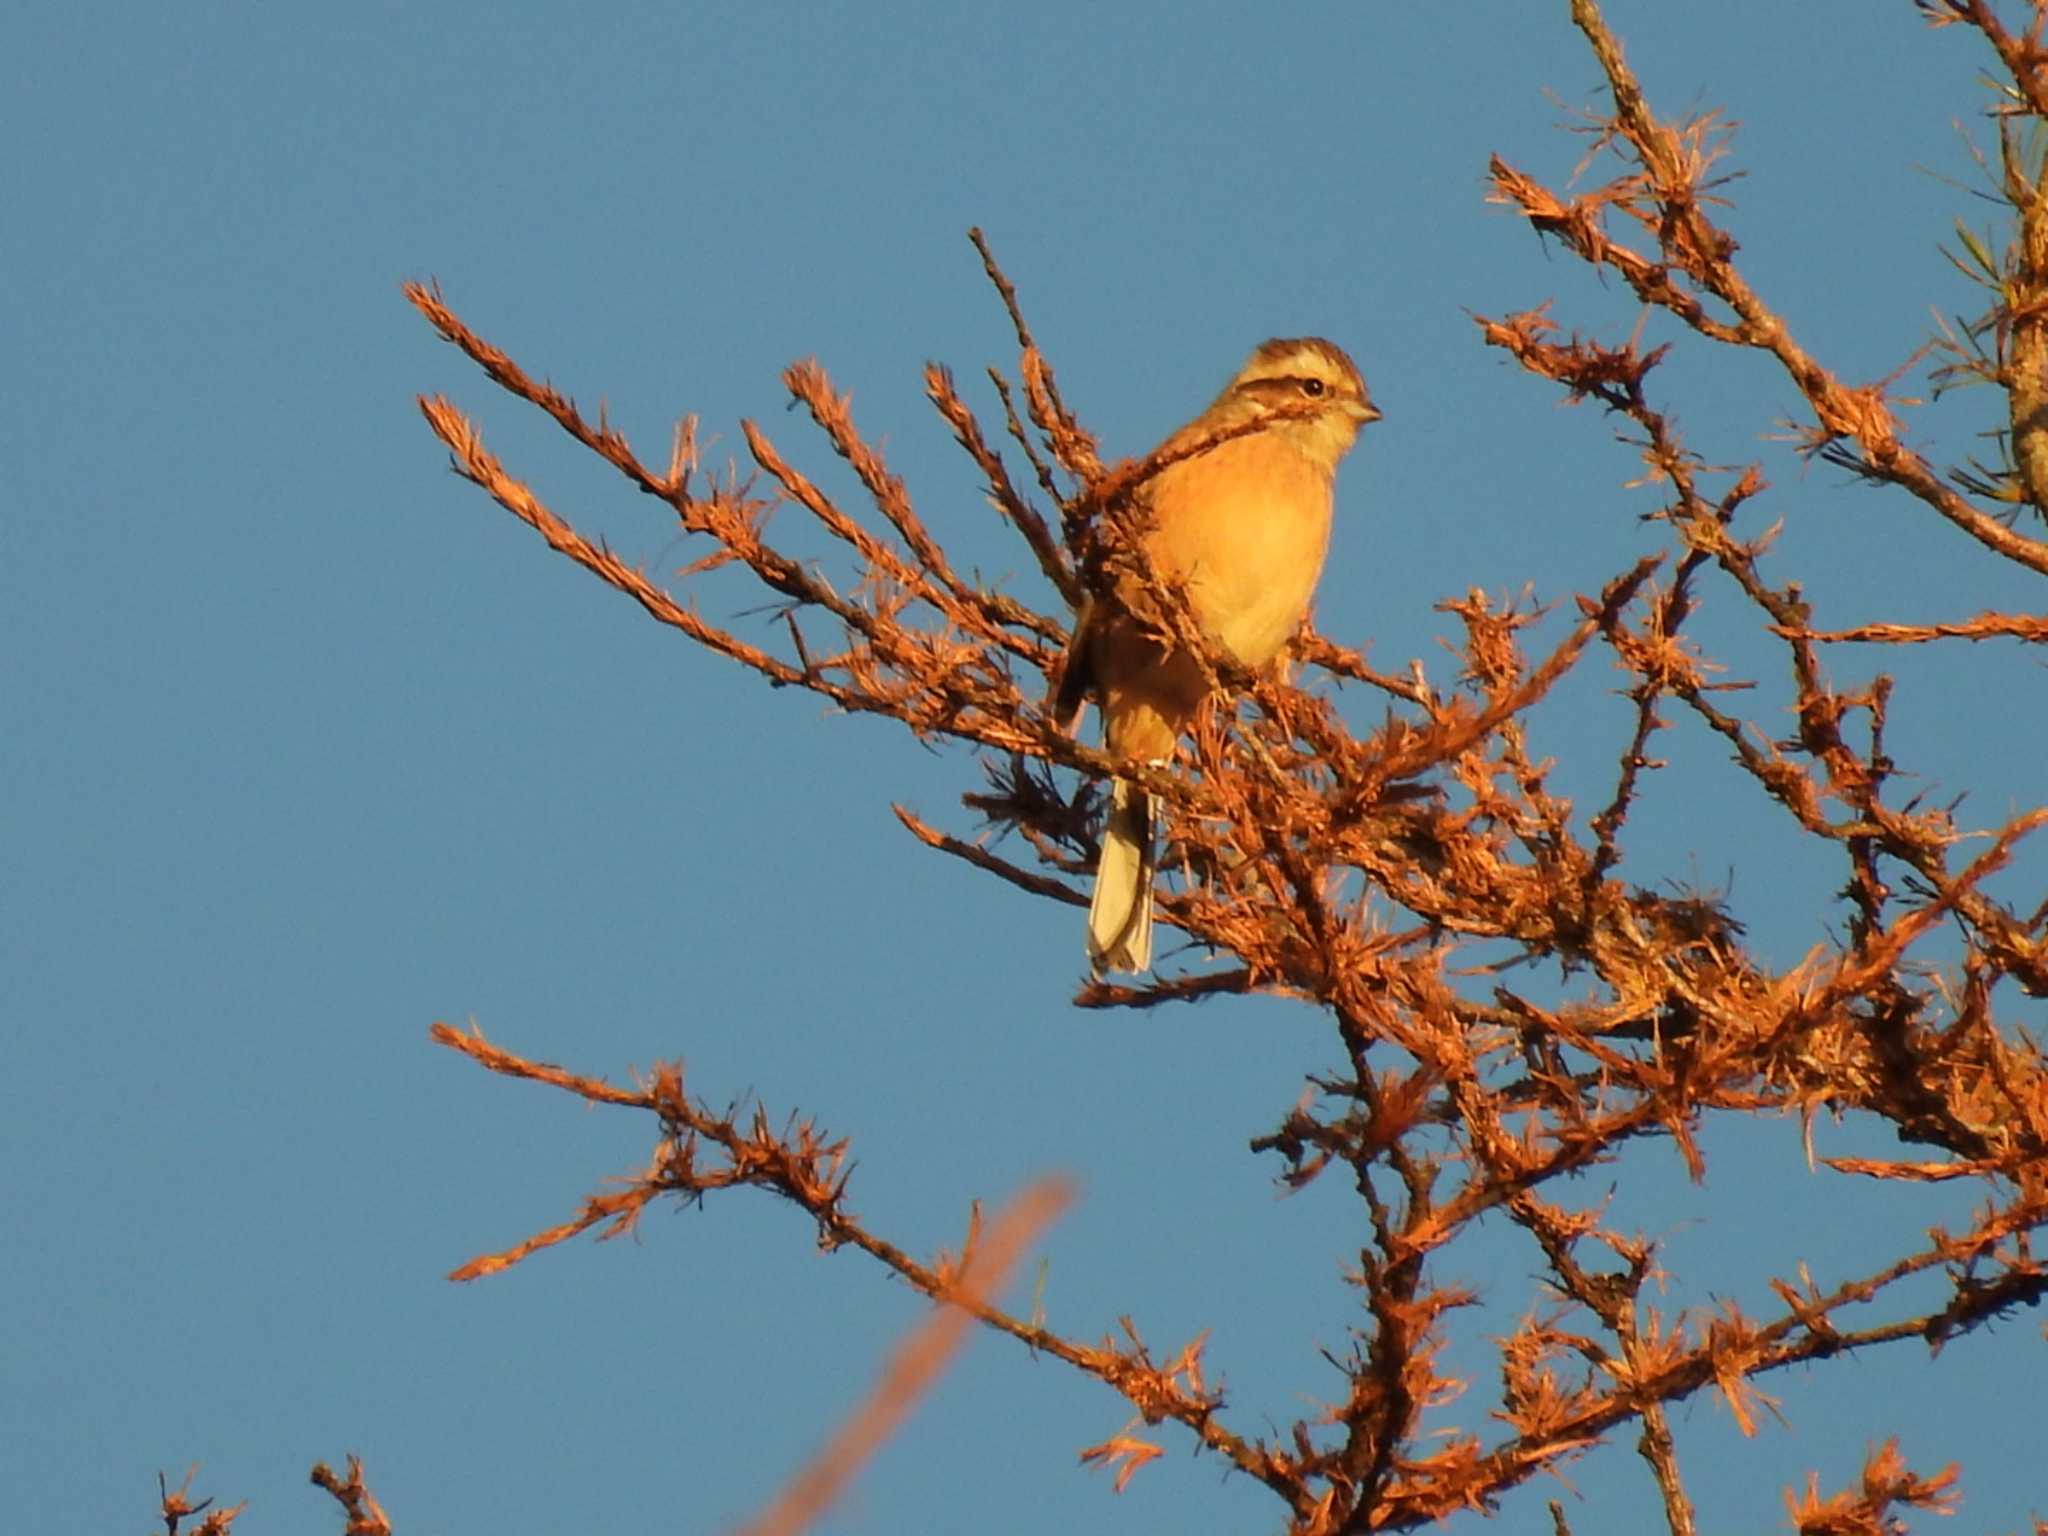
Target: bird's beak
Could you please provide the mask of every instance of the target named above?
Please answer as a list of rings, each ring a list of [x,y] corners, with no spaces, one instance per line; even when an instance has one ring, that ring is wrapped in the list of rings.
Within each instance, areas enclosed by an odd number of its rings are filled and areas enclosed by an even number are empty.
[[[1349,412],[1360,425],[1380,421],[1384,414],[1369,400],[1360,400],[1348,402]]]

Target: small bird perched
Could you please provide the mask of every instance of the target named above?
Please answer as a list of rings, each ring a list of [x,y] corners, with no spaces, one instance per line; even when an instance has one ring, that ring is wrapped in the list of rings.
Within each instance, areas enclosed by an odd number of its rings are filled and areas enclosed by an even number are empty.
[[[1146,515],[1139,548],[1156,578],[1183,587],[1192,617],[1219,650],[1250,670],[1272,662],[1303,621],[1324,561],[1331,521],[1335,470],[1363,424],[1380,419],[1357,368],[1340,348],[1317,337],[1267,340],[1206,411],[1168,438],[1153,458],[1170,460],[1136,493]],[[1200,659],[1159,639],[1136,614],[1150,607],[1130,576],[1083,604],[1066,655],[1054,711],[1070,728],[1091,695],[1101,710],[1106,749],[1142,764],[1167,761],[1209,687]],[[1150,798],[1142,788],[1118,778],[1103,835],[1086,945],[1093,970],[1144,971],[1150,964],[1154,862]]]

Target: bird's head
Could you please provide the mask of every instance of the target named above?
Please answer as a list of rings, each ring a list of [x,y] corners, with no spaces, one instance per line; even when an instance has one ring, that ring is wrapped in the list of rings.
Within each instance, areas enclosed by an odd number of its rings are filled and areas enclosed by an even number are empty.
[[[1284,412],[1271,429],[1286,434],[1301,450],[1332,470],[1353,444],[1360,426],[1381,419],[1358,369],[1344,351],[1328,341],[1313,337],[1274,339],[1261,344],[1211,408],[1211,414],[1243,419],[1255,413]]]

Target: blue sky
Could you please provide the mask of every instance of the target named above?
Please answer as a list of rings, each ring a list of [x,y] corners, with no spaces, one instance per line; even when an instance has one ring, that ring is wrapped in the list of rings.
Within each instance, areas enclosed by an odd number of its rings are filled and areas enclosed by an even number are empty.
[[[430,1020],[473,1020],[503,1045],[598,1074],[683,1056],[699,1093],[799,1108],[855,1141],[854,1208],[913,1251],[957,1242],[968,1204],[1063,1169],[1083,1198],[1047,1244],[1049,1322],[1097,1338],[1125,1312],[1166,1352],[1205,1328],[1240,1430],[1285,1426],[1342,1389],[1316,1351],[1344,1347],[1358,1214],[1336,1182],[1284,1200],[1244,1143],[1276,1122],[1335,1047],[1314,1014],[1265,1000],[1127,1018],[1075,1013],[1079,921],[915,846],[890,800],[965,831],[972,762],[761,686],[663,632],[450,475],[412,397],[448,391],[556,509],[655,571],[696,558],[652,509],[438,342],[398,296],[401,280],[436,277],[469,323],[659,453],[676,415],[699,411],[719,465],[751,415],[831,489],[846,476],[781,400],[779,369],[816,354],[962,558],[1043,599],[920,394],[927,358],[972,381],[1013,348],[963,231],[986,227],[1075,405],[1114,452],[1140,452],[1202,405],[1262,337],[1318,332],[1355,353],[1388,417],[1347,465],[1320,621],[1385,666],[1451,674],[1437,601],[1476,587],[1568,604],[1656,543],[1634,463],[1603,421],[1483,348],[1470,318],[1554,301],[1564,323],[1623,336],[1634,308],[1483,198],[1489,152],[1559,182],[1582,147],[1556,127],[1599,78],[1560,5],[1152,4],[1115,6],[403,6],[19,7],[0,20],[4,525],[5,920],[0,958],[0,1464],[14,1500],[81,1529],[141,1528],[160,1467],[250,1508],[243,1530],[336,1529],[303,1472],[356,1449],[402,1530],[728,1529],[759,1505],[863,1390],[920,1304],[855,1253],[820,1256],[800,1215],[742,1193],[463,1288],[446,1271],[569,1213],[584,1191],[645,1161],[647,1126],[486,1076],[426,1041]],[[1853,382],[1891,372],[1944,313],[1978,304],[1935,249],[1958,213],[1984,224],[1956,120],[1981,131],[1980,43],[1922,29],[1911,6],[1612,3],[1610,16],[1659,107],[1728,109],[1743,267],[1815,352]],[[1271,1529],[1279,1508],[1176,1436],[1120,1500],[1074,1454],[1126,1422],[1108,1391],[982,1338],[825,1527],[838,1532]],[[1924,1470],[1961,1456],[1969,1526],[2016,1529],[2040,1500],[2037,1320],[2021,1318],[1928,1362],[1909,1349],[1767,1381],[1787,1418],[1746,1446],[1707,1397],[1676,1415],[1705,1530],[1773,1528],[1808,1467],[1839,1486],[1886,1433]],[[1763,460],[1774,487],[1748,513],[1830,622],[1951,618],[2040,596],[1910,504],[1799,465],[1772,435],[1797,398],[1768,362],[1680,347],[1657,382],[1708,460]],[[1673,1306],[1763,1298],[1764,1274],[1847,1275],[1956,1208],[1807,1172],[1793,1125],[1718,1124],[1702,1190],[1658,1147],[1616,1173],[1616,1211],[1668,1244]],[[1638,820],[1632,876],[1726,887],[1762,954],[1785,965],[1830,937],[1837,868],[1781,854],[1781,823],[1710,741],[1683,729]],[[1983,825],[2038,797],[2042,711],[2037,663],[1993,651],[1895,656],[1894,753]],[[1537,718],[1564,787],[1597,804],[1627,714],[1597,658]],[[1563,1496],[1580,1536],[1643,1530],[1655,1504],[1633,1457],[1616,1449],[1508,1508],[1518,1530]],[[1697,631],[1778,710],[1783,685],[1731,593],[1710,587]],[[1532,1255],[1500,1232],[1456,1256],[1505,1324],[1529,1297]],[[1959,459],[1995,402],[1975,391],[1914,413],[1929,450]],[[1820,1128],[1823,1152],[1893,1145],[1854,1123]],[[712,583],[706,611],[731,616],[750,600]]]

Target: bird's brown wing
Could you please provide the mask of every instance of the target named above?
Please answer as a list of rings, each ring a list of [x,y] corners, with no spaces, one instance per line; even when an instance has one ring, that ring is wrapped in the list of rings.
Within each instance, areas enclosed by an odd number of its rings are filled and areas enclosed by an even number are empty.
[[[1085,600],[1078,613],[1054,687],[1052,706],[1053,718],[1070,733],[1078,727],[1081,715],[1095,686],[1091,658],[1100,603],[1092,597]]]

